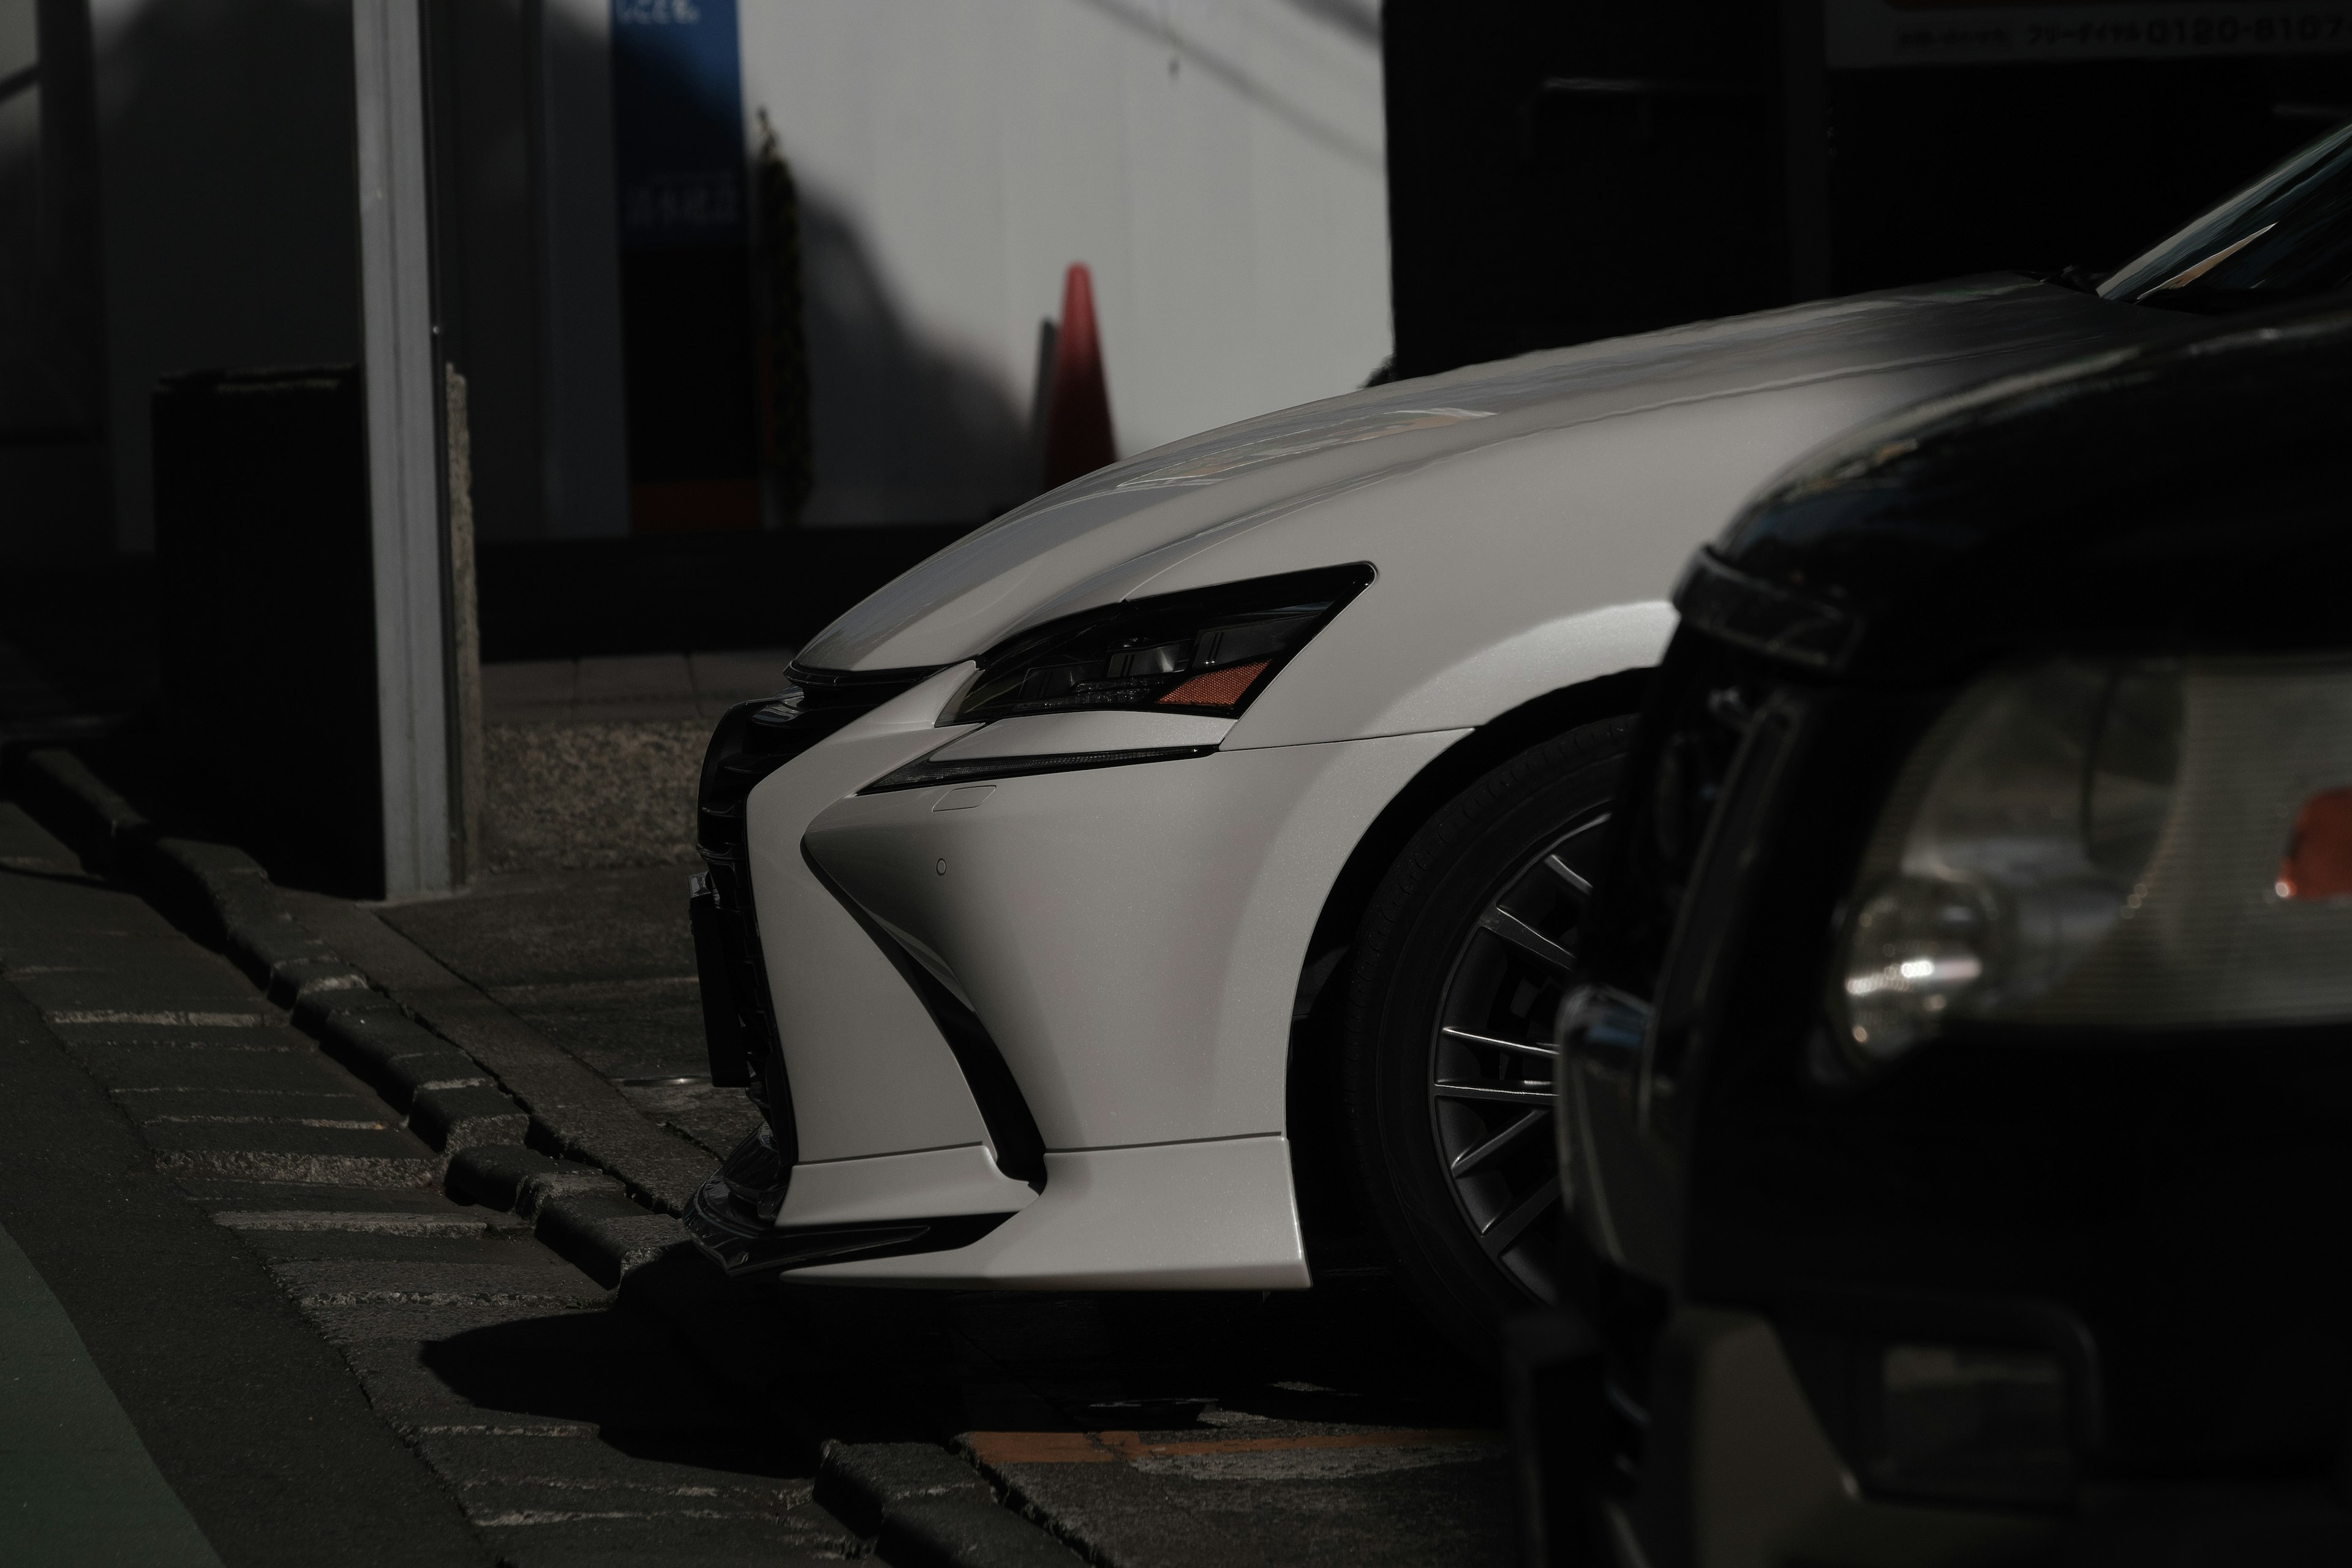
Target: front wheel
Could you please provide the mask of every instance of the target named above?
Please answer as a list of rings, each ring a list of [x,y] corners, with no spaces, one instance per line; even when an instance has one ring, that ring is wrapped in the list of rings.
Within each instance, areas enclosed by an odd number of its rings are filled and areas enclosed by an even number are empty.
[[[1376,1228],[1408,1287],[1443,1330],[1467,1351],[1490,1357],[1496,1326],[1510,1313],[1559,1299],[1566,1262],[1552,1120],[1553,1018],[1578,977],[1579,936],[1633,720],[1622,717],[1583,726],[1529,749],[1466,788],[1420,830],[1388,872],[1365,912],[1351,957],[1343,1042],[1344,1092],[1361,1187]]]

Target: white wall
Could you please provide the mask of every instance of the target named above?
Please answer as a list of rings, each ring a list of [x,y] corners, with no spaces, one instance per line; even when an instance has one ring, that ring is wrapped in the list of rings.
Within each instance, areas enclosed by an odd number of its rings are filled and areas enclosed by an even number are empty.
[[[1262,411],[1340,393],[1361,384],[1391,350],[1381,60],[1373,0],[741,0],[746,120],[766,108],[803,197],[817,488],[806,514],[810,523],[949,520],[986,515],[1034,489],[1027,431],[1040,319],[1058,314],[1064,268],[1082,259],[1092,270],[1118,441],[1124,455]]]

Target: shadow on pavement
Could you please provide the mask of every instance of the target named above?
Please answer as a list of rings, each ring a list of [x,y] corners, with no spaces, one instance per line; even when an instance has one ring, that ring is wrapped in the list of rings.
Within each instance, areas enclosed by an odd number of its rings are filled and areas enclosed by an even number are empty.
[[[602,1442],[634,1458],[659,1460],[746,1475],[782,1477],[808,1473],[803,1459],[753,1405],[716,1386],[704,1370],[682,1360],[665,1334],[622,1312],[593,1310],[520,1320],[467,1331],[425,1345],[419,1359],[449,1390],[481,1410],[593,1425]]]

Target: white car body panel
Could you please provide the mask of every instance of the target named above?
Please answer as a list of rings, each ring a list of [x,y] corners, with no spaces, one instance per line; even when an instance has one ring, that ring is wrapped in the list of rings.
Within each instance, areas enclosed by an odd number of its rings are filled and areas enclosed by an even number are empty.
[[[932,1191],[888,1158],[985,1143],[985,1128],[937,1026],[803,855],[978,1016],[1011,1069],[1047,1148],[1045,1193],[977,1243],[946,1251],[802,1268],[790,1278],[1076,1287],[1305,1284],[1284,1132],[1288,1026],[1309,939],[1340,869],[1384,806],[1462,736],[1539,696],[1654,663],[1675,626],[1666,597],[1684,562],[1780,468],[1865,418],[2004,373],[2171,330],[2170,319],[2063,289],[2004,279],[1874,295],[1580,347],[1370,390],[1181,442],[1078,480],[959,542],[855,607],[801,652],[804,668],[866,672],[939,668],[918,687],[787,763],[749,797],[751,871],[803,1169],[831,1162],[811,1211],[910,1218]],[[939,728],[977,658],[1007,636],[1082,607],[1360,561],[1377,575],[1234,721],[1142,713],[1066,714]],[[1211,756],[859,795],[873,780],[927,753],[968,760],[1215,744]]]
[[[1252,750],[1132,767],[1005,778],[976,811],[933,811],[946,786],[852,796],[831,805],[807,828],[808,850],[836,881],[980,1015],[1019,1083],[1049,1152],[1283,1132],[1286,1051],[1265,1046],[1285,1040],[1309,934],[1348,855],[1387,800],[1462,732],[1442,731],[1347,743]],[[801,1069],[788,1044],[787,1073]]]
[[[1295,1205],[1269,1197],[1290,1191],[1290,1153],[1285,1138],[1275,1136],[1048,1153],[1045,1193],[979,1242],[955,1250],[808,1267],[787,1276],[791,1280],[853,1284],[919,1284],[947,1288],[1220,1289],[1305,1289],[1310,1282]]]
[[[939,674],[761,782],[747,800],[751,870],[766,935],[764,953],[804,1163],[981,1142],[986,1132],[954,1058],[924,1008],[882,952],[806,868],[799,845],[805,824],[827,805],[958,733],[935,727],[940,709],[971,671],[968,666]]]
[[[782,1226],[834,1226],[910,1216],[948,1216],[1017,1212],[1036,1200],[1037,1193],[1026,1184],[1003,1173],[983,1144],[975,1144],[856,1159],[799,1163],[776,1223]]]

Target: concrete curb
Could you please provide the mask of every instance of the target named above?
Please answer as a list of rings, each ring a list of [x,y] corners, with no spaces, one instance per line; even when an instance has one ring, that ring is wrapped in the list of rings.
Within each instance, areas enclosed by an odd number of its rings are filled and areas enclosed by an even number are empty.
[[[850,1444],[829,1440],[824,1444],[814,1491],[816,1500],[857,1532],[876,1540],[876,1554],[895,1568],[1075,1568],[1081,1560],[1052,1534],[1003,1505],[990,1484],[973,1468],[938,1447],[918,1443]]]

